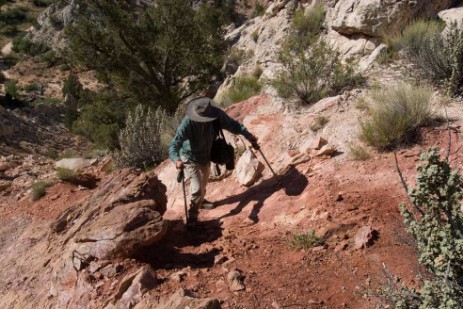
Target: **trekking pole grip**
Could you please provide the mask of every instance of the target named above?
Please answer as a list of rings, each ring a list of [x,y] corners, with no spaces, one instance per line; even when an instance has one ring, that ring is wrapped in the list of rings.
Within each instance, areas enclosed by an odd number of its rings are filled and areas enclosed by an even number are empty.
[[[184,170],[182,166],[179,170],[179,172],[177,176],[177,182],[180,183],[181,183],[183,178],[184,178]]]

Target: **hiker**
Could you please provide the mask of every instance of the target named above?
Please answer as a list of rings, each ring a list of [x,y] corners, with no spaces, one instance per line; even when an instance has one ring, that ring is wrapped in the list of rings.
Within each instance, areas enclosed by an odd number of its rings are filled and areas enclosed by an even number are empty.
[[[205,97],[201,97],[193,100],[188,103],[186,109],[186,115],[179,126],[175,136],[169,146],[169,155],[171,159],[175,164],[177,169],[184,168],[190,181],[190,218],[195,220],[199,209],[213,209],[215,205],[205,199],[206,192],[206,188],[210,172],[212,143],[215,138],[216,134],[213,121],[217,119],[220,127],[234,134],[240,134],[253,144],[257,144],[257,138],[252,134],[241,124],[227,115],[224,111],[214,105],[215,103],[212,99]]]

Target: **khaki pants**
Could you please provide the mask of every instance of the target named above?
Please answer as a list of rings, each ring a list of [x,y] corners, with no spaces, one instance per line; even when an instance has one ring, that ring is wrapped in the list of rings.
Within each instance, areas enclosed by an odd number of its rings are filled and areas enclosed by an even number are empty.
[[[202,203],[206,194],[206,189],[210,172],[210,163],[203,165],[187,161],[183,161],[185,162],[185,168],[187,177],[190,181],[190,199],[192,206],[196,208],[201,206]]]

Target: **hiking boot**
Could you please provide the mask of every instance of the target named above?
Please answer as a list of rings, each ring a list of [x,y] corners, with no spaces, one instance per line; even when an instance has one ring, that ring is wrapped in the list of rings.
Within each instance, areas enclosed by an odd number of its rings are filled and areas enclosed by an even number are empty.
[[[213,208],[215,207],[213,203],[206,200],[205,199],[202,203],[201,208],[207,210],[215,209]]]

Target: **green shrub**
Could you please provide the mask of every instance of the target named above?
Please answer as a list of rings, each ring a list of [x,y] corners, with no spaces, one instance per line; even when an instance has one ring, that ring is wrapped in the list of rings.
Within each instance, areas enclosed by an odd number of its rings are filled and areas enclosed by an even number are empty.
[[[46,7],[53,3],[56,0],[31,0],[30,2],[34,3],[32,4],[38,7]]]
[[[44,154],[44,156],[48,157],[54,160],[58,159],[59,156],[57,151],[52,149],[53,150],[47,150]]]
[[[34,105],[57,105],[61,104],[62,100],[57,98],[42,98],[44,99],[39,99],[34,101],[33,104]]]
[[[46,53],[49,49],[45,44],[41,43],[35,43],[25,36],[20,36],[22,37],[18,37],[13,40],[13,48],[12,46],[13,51],[20,53],[24,53],[29,55],[34,56]]]
[[[365,121],[360,121],[361,131],[360,138],[368,144],[382,150],[394,148],[400,144],[414,141],[418,128],[428,123],[433,117],[433,113],[431,107],[431,99],[433,92],[432,88],[428,86],[418,86],[403,83],[383,89],[372,91],[372,97],[374,104],[370,109],[369,119]]]
[[[437,149],[433,148],[421,155],[421,163],[417,168],[416,188],[409,191],[409,198],[414,207],[414,211],[409,210],[402,204],[402,214],[407,225],[407,230],[416,238],[419,254],[419,262],[424,265],[433,276],[429,280],[425,280],[424,284],[417,295],[421,302],[419,308],[461,308],[463,304],[463,249],[463,216],[461,210],[461,201],[463,197],[463,179],[458,170],[452,170],[447,159],[440,159]]]
[[[346,89],[362,84],[365,78],[355,72],[356,63],[353,59],[349,59],[346,63],[341,62],[340,54],[323,41],[318,42],[313,43],[309,50],[290,50],[287,45],[280,52],[279,58],[283,66],[283,70],[277,73],[275,78],[271,81],[271,85],[277,90],[279,96],[298,102],[305,104],[311,104],[316,102],[326,96],[334,95]]]
[[[1,59],[4,64],[9,67],[14,66],[18,61],[19,63],[19,57],[16,53],[12,52],[7,55],[4,55]]]
[[[5,82],[5,93],[11,95],[11,97],[16,98],[18,97],[18,92],[17,81],[15,80],[9,80]]]
[[[52,183],[45,181],[38,181],[34,182],[31,188],[31,199],[34,201],[38,200],[46,194],[46,188],[52,185],[50,184]]]
[[[316,235],[315,231],[309,231],[311,232],[300,234],[291,234],[290,241],[289,239],[289,244],[290,248],[294,250],[305,249],[316,246],[320,246],[324,244],[324,240]]]
[[[56,174],[58,178],[59,179],[63,181],[70,182],[75,181],[77,176],[76,177],[76,173],[74,170],[66,168],[62,168],[60,167],[56,169]]]
[[[170,117],[159,108],[154,111],[149,108],[145,108],[141,105],[138,105],[135,110],[128,115],[125,128],[120,131],[119,138],[120,150],[115,153],[116,164],[121,167],[132,166],[146,169],[156,165],[163,161],[167,156],[167,147],[162,142],[162,130],[166,123],[170,121]]]
[[[27,16],[27,9],[24,7],[13,7],[9,8],[5,11],[0,13],[0,22],[2,22],[8,25],[20,24],[26,20]]]
[[[325,13],[323,5],[315,5],[312,9],[305,13],[304,10],[296,11],[293,17],[291,27],[290,33],[285,43],[285,44],[289,49],[293,50],[295,49],[300,51],[304,50],[314,42],[318,37],[322,30],[322,25],[325,17]]]
[[[227,58],[238,65],[240,65],[249,60],[253,55],[255,53],[251,50],[246,51],[246,50],[240,48],[232,47],[228,53],[228,54]]]
[[[251,76],[238,77],[234,80],[233,84],[222,96],[221,100],[221,105],[224,107],[228,106],[234,103],[243,101],[255,95],[259,94],[262,87],[262,85],[256,77],[251,75]]]
[[[259,30],[257,29],[253,31],[251,35],[252,38],[254,42],[257,42],[259,37]]]
[[[46,62],[49,67],[51,67],[57,64],[59,60],[59,58],[56,53],[57,52],[52,51],[48,51],[43,54],[40,56],[41,61]]]
[[[40,85],[33,83],[35,84],[29,84],[23,87],[24,91],[29,92],[38,91],[40,89]]]

